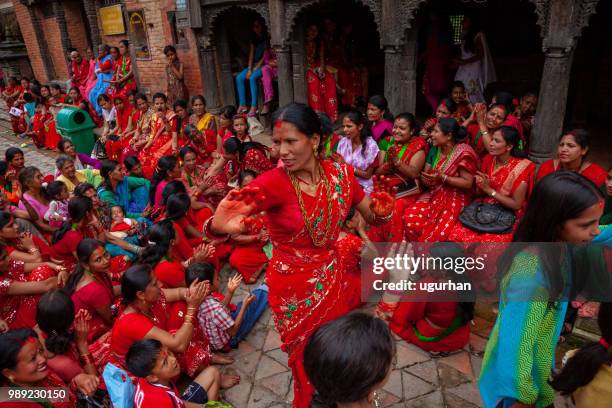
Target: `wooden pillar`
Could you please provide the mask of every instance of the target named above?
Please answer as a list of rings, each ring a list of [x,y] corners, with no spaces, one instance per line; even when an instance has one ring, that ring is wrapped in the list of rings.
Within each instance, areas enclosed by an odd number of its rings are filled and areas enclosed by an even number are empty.
[[[399,27],[399,2],[396,0],[382,0],[382,25],[378,28],[385,57],[384,74],[384,94],[389,103],[389,109],[391,113],[396,114],[404,110],[402,102],[402,62],[404,51],[404,43],[401,34],[397,32],[396,28]]]
[[[548,50],[545,54],[544,68],[541,82],[536,119],[530,142],[530,158],[537,163],[541,162],[554,156],[558,140],[563,130],[571,70],[573,58],[573,50],[568,52],[564,50]]]
[[[98,19],[96,11],[97,7],[95,0],[84,0],[84,9],[88,24],[91,43],[92,49],[96,56],[98,47],[101,43],[101,39],[98,24]]]
[[[418,54],[417,27],[412,27],[409,32],[407,40],[402,50],[402,58],[400,76],[400,85],[399,89],[400,95],[400,109],[391,112],[395,113],[408,112],[415,113],[416,109],[417,91],[417,68]]]
[[[221,105],[221,101],[219,97],[219,92],[217,84],[217,77],[215,57],[215,48],[209,44],[205,44],[200,47],[200,51],[202,64],[201,68],[202,76],[202,80],[204,91],[204,96],[206,100],[206,107],[209,112],[216,114],[220,111]]]
[[[291,49],[286,43],[286,38],[285,9],[284,1],[280,0],[268,0],[268,4],[270,19],[271,44],[277,56],[278,87],[279,95],[279,105],[283,106],[293,101],[294,99],[293,74],[293,70],[291,54]]]
[[[389,104],[389,109],[392,114],[396,114],[402,111],[400,89],[401,91],[401,72],[402,52],[400,48],[395,46],[385,46],[384,49],[385,56],[384,77],[384,94]]]
[[[581,13],[580,1],[568,0],[551,0],[544,30],[543,49],[545,57],[544,68],[541,81],[539,97],[534,129],[531,134],[530,147],[530,158],[538,164],[554,155],[558,139],[563,129],[572,63],[576,39],[580,35],[575,29]]]
[[[234,78],[232,74],[231,57],[227,32],[223,24],[219,24],[216,31],[215,39],[220,69],[220,79],[221,99],[223,105],[236,105],[236,97],[234,83]]]
[[[293,73],[290,50],[290,47],[274,47],[277,57],[277,61],[279,100],[279,105],[283,106],[293,101],[294,100]]]
[[[296,24],[293,30],[294,40],[291,44],[293,71],[293,94],[294,96],[293,101],[301,103],[307,103],[307,88],[305,63],[306,65],[305,56],[305,36],[303,24]]]

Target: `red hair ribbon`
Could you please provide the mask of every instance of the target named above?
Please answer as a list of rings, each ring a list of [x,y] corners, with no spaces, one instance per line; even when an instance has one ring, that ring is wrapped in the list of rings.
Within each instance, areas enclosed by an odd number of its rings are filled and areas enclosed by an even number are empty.
[[[601,337],[599,341],[599,344],[606,349],[606,350],[610,348],[610,346],[608,342],[602,337]]]

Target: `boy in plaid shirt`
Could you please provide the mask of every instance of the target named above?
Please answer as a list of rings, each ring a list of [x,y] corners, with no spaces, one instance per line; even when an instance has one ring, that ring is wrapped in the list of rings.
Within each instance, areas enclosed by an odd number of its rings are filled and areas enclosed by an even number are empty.
[[[252,329],[261,315],[267,307],[268,301],[268,288],[264,283],[256,289],[237,305],[237,309],[232,313],[228,307],[235,292],[242,282],[242,277],[239,273],[230,278],[224,299],[220,302],[213,294],[206,297],[200,307],[198,314],[198,319],[202,328],[208,339],[211,349],[228,352],[231,348],[236,348],[239,342],[245,338]],[[203,281],[208,280],[211,284],[211,292],[218,291],[214,278],[214,265],[207,263],[194,263],[187,268],[185,274],[187,285],[196,280]]]

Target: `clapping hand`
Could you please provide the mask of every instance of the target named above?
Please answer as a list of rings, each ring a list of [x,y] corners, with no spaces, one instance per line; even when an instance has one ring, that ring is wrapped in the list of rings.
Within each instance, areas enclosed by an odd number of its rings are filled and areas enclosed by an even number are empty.
[[[490,181],[488,175],[482,172],[478,171],[477,172],[475,178],[475,182],[477,186],[480,190],[486,194],[489,194],[491,189],[490,185]]]
[[[189,307],[198,308],[201,304],[205,297],[209,294],[210,290],[210,282],[206,281],[201,282],[197,279],[191,283],[185,294],[185,300],[188,306]]]
[[[242,283],[243,279],[242,275],[238,273],[237,273],[231,277],[228,282],[227,287],[228,291],[233,294],[237,289],[240,285]]]
[[[87,337],[89,329],[89,321],[92,319],[88,311],[84,309],[80,309],[77,313],[74,320],[75,338],[75,342],[78,344],[87,344]]]

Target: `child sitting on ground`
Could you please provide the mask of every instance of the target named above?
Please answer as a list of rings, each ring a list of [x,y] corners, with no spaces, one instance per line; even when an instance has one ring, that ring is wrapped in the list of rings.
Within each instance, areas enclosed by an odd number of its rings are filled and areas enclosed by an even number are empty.
[[[214,296],[210,295],[206,297],[200,307],[198,314],[198,319],[203,330],[210,343],[211,349],[229,352],[231,348],[237,348],[240,341],[244,339],[252,329],[261,315],[267,307],[268,301],[268,288],[266,284],[261,285],[245,298],[243,302],[238,303],[236,310],[230,313],[229,305],[235,292],[242,282],[241,274],[236,274],[228,280],[227,292],[222,302]],[[186,273],[186,284],[189,285],[197,279],[201,282],[208,280],[211,284],[211,292],[218,292],[218,286],[214,278],[215,268],[210,264],[199,263],[188,266]]]
[[[58,228],[61,227],[62,223],[69,218],[68,212],[69,194],[67,187],[62,181],[52,181],[47,187],[47,192],[52,200],[49,205],[48,209],[44,216],[44,220],[48,222],[50,226]]]
[[[112,221],[110,230],[111,234],[119,238],[123,239],[129,236],[132,236],[138,233],[139,223],[135,220],[130,218],[126,218],[124,210],[121,206],[112,206],[111,209],[111,217]]]
[[[158,341],[151,339],[146,339],[134,343],[130,348],[126,356],[126,365],[129,371],[138,378],[134,398],[134,407],[139,408],[168,408],[201,407],[210,400],[214,401],[219,399],[219,389],[230,384],[222,384],[222,378],[226,381],[236,381],[227,375],[224,379],[216,367],[210,366],[203,370],[187,387],[181,396],[173,381],[182,373],[175,355]]]

